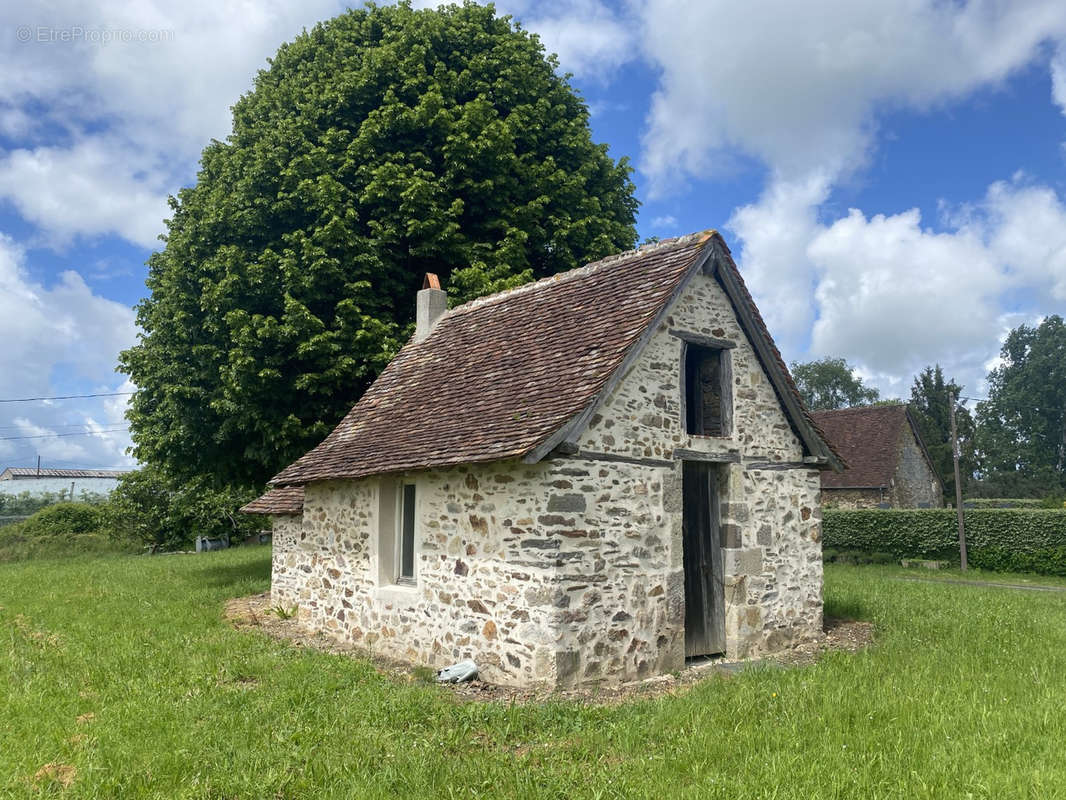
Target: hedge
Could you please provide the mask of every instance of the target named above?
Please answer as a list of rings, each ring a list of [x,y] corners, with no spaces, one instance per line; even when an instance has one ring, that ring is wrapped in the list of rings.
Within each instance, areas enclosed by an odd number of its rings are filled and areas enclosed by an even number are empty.
[[[963,500],[963,506],[968,509],[973,508],[979,509],[994,508],[1002,509],[1019,508],[1041,508],[1043,501],[1040,499],[1026,498],[975,498]]]
[[[1066,576],[1066,511],[1041,509],[966,509],[964,513],[969,564],[989,570],[1027,572]],[[922,558],[959,561],[956,511],[952,509],[891,509],[835,510],[825,509],[823,520],[823,547],[834,550],[890,553],[899,558]]]

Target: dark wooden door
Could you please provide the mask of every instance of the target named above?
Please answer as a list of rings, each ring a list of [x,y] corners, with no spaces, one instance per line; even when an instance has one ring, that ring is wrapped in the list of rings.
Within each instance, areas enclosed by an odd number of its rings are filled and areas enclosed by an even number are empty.
[[[723,653],[725,649],[723,568],[720,534],[716,465],[697,462],[683,462],[683,554],[686,610],[685,617],[686,638],[685,643],[686,657]]]

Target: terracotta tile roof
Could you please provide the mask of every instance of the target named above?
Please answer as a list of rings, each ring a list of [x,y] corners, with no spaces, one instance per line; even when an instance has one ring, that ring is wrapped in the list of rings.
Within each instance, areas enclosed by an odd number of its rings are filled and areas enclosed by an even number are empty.
[[[730,273],[724,285],[735,302],[746,306],[751,338],[759,340],[760,358],[786,403],[786,412],[813,454],[831,461],[837,458],[811,420],[720,235],[710,230],[629,252],[502,293],[481,298],[446,312],[426,339],[406,345],[325,441],[271,479],[273,485],[298,485],[317,480],[352,478],[384,473],[536,455],[533,451],[550,447],[566,426],[588,409],[690,273],[713,258]]]
[[[336,429],[318,446],[276,476],[271,483],[285,484],[518,457],[534,448],[590,403],[701,253],[709,236],[704,233],[617,256],[502,293],[478,299],[445,313],[426,340],[407,343]]]
[[[812,412],[812,417],[848,464],[847,470],[837,473],[822,472],[822,488],[875,488],[890,485],[898,464],[900,435],[904,427],[909,425],[906,406],[901,404],[860,407]]]
[[[0,472],[0,480],[36,478],[112,478],[116,479],[133,470],[72,469],[49,469],[43,468],[39,470],[35,467],[9,467]]]
[[[263,495],[242,507],[240,511],[244,513],[269,515],[282,514],[302,514],[304,499],[304,490],[302,486],[272,488]]]

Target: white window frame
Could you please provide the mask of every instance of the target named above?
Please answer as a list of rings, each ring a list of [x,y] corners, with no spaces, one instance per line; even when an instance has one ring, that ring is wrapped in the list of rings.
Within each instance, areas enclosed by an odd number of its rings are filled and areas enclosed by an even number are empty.
[[[416,483],[412,481],[400,480],[395,483],[396,502],[395,521],[395,560],[393,572],[394,584],[402,586],[417,586],[418,524],[418,504],[419,494]],[[406,491],[409,487],[412,491],[410,556],[411,566],[411,575],[403,575],[404,559],[404,530],[406,519],[404,506]]]

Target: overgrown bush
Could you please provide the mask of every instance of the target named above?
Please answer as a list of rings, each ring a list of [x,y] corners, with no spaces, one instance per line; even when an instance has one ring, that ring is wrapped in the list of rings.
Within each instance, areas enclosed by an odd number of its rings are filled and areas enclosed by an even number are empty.
[[[110,517],[107,505],[96,503],[62,502],[52,504],[22,521],[0,529],[0,561],[22,560],[27,558],[58,557],[81,554],[129,550],[129,546],[115,540],[109,531]]]
[[[101,533],[105,531],[107,523],[107,512],[104,506],[85,503],[63,502],[52,505],[37,512],[18,525],[19,533],[30,536],[38,536],[77,535],[89,533]]]
[[[220,538],[228,535],[236,542],[257,531],[262,525],[262,520],[238,513],[238,508],[258,495],[255,489],[213,488],[205,478],[181,483],[150,466],[123,475],[111,496],[109,505],[110,527],[116,537],[160,550],[179,549],[189,546],[197,536]]]
[[[978,567],[994,570],[1066,575],[1066,511],[1038,509],[966,509],[964,514],[969,562]],[[895,558],[920,558],[957,561],[959,556],[956,512],[952,509],[825,510],[823,521],[823,547],[830,550],[892,553]]]

